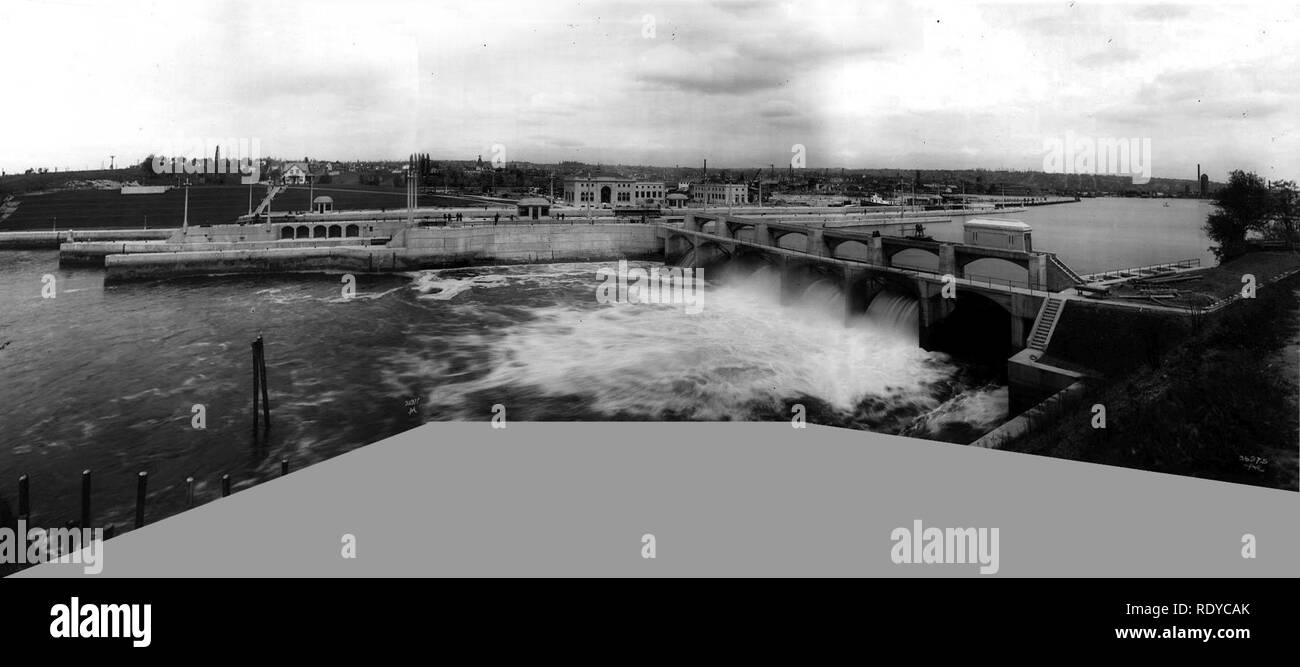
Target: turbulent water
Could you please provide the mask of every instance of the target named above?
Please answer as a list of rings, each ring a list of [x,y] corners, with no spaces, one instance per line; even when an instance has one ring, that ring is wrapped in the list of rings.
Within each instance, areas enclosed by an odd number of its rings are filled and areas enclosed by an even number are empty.
[[[5,252],[0,268],[0,356],[6,382],[0,388],[0,462],[1,496],[20,473],[32,476],[33,514],[57,521],[75,516],[80,470],[94,470],[97,518],[121,522],[129,518],[136,471],[150,471],[150,512],[160,516],[181,509],[185,476],[195,476],[200,499],[217,494],[219,475],[229,473],[239,487],[275,475],[282,457],[297,468],[433,420],[486,420],[499,402],[512,420],[789,420],[795,403],[805,404],[809,421],[967,443],[1005,418],[1006,390],[943,354],[927,352],[916,346],[916,304],[907,297],[885,293],[860,317],[845,324],[842,294],[830,283],[813,283],[794,307],[779,304],[778,276],[767,270],[709,277],[700,313],[675,305],[598,303],[598,264],[562,264],[432,271],[385,277],[360,276],[357,298],[343,299],[339,276],[228,277],[104,286],[99,270],[60,270],[52,252]],[[256,442],[251,433],[251,341],[264,335],[274,424],[269,441]],[[40,297],[45,274],[55,278],[57,298]],[[193,429],[194,405],[202,404],[207,428]]]

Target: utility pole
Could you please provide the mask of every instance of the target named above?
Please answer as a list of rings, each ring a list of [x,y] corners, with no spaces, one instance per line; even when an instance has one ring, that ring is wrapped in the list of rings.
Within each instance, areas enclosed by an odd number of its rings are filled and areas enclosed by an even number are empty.
[[[110,155],[110,170],[115,169],[115,155]]]
[[[188,228],[188,201],[189,183],[188,179],[185,183],[185,198],[184,203],[183,226],[183,235]]]

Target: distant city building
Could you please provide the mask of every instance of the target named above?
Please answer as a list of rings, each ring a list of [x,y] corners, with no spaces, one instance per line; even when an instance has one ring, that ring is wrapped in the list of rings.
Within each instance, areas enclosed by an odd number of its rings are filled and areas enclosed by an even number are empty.
[[[628,178],[609,176],[598,176],[594,177],[569,177],[565,179],[563,198],[568,205],[577,206],[609,207],[658,206],[666,199],[666,189],[663,182],[639,181]]]
[[[744,204],[748,202],[748,185],[741,183],[699,183],[691,185],[691,197],[693,202],[704,205],[727,205]]]

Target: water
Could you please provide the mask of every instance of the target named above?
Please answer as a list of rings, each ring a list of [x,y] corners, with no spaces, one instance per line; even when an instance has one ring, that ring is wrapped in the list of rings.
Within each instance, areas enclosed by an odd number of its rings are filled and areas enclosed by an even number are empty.
[[[99,270],[60,270],[54,251],[4,253],[0,271],[0,358],[6,382],[0,388],[0,489],[13,503],[13,479],[31,474],[35,520],[59,523],[76,516],[80,470],[93,469],[96,520],[123,525],[131,520],[136,472],[150,472],[150,520],[182,510],[185,477],[195,476],[199,501],[217,497],[221,473],[229,473],[238,488],[276,475],[283,456],[298,468],[434,420],[488,420],[492,404],[503,403],[511,420],[789,420],[793,403],[805,404],[809,422],[967,442],[1005,418],[1005,389],[988,397],[1002,408],[989,410],[962,397],[985,389],[976,372],[945,355],[923,351],[915,343],[915,304],[869,312],[845,326],[842,293],[830,282],[813,283],[794,308],[779,305],[779,277],[764,268],[750,275],[716,276],[707,287],[703,311],[692,315],[679,306],[596,303],[597,263],[428,271],[388,277],[360,276],[358,299],[343,300],[339,276],[310,275],[182,280],[104,286]],[[264,335],[274,427],[268,442],[255,442],[251,429],[251,339]],[[57,280],[57,299],[40,298],[43,274]],[[195,404],[205,407],[206,430],[191,428]]]
[[[1208,201],[1182,199],[1102,198],[1030,208],[1022,212],[1003,214],[982,214],[978,217],[1008,218],[1021,220],[1032,227],[1033,245],[1036,250],[1056,253],[1068,266],[1081,274],[1196,258],[1207,266],[1214,265],[1214,257],[1210,250],[1211,242],[1201,229],[1213,207]],[[941,241],[962,242],[961,217],[949,223],[925,223],[926,233]],[[938,262],[920,251],[908,251],[907,255],[899,254],[904,263],[931,269]],[[996,277],[1023,278],[1023,270],[1017,275],[1001,275],[993,260],[982,260],[974,266],[974,272],[983,274],[996,273]],[[897,234],[899,227],[892,225],[888,232]],[[904,227],[907,234],[912,232],[910,223]]]

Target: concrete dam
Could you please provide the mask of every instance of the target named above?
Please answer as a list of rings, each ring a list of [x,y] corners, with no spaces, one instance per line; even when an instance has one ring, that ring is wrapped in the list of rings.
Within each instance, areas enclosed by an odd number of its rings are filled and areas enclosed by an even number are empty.
[[[884,318],[915,323],[917,345],[999,363],[1007,360],[1014,410],[1033,404],[1079,380],[1083,374],[1042,364],[1033,353],[1045,349],[1063,302],[1053,296],[1084,281],[1052,254],[1033,250],[1028,228],[1020,232],[1006,221],[969,221],[986,236],[977,243],[950,243],[763,216],[739,216],[697,211],[680,213],[649,224],[596,221],[493,224],[486,220],[466,225],[412,225],[404,219],[360,220],[319,216],[289,224],[276,223],[193,227],[176,230],[166,239],[73,242],[60,245],[60,262],[67,265],[103,265],[107,282],[228,274],[312,272],[393,272],[481,265],[603,261],[618,259],[661,259],[669,265],[714,268],[727,264],[766,269],[777,275],[784,304],[802,299],[810,286],[821,284],[842,292],[846,318],[868,312],[896,311]],[[972,273],[969,267],[985,259],[1019,267],[1022,278],[993,278]],[[919,269],[897,261],[904,252],[929,254],[937,261],[935,270]]]

